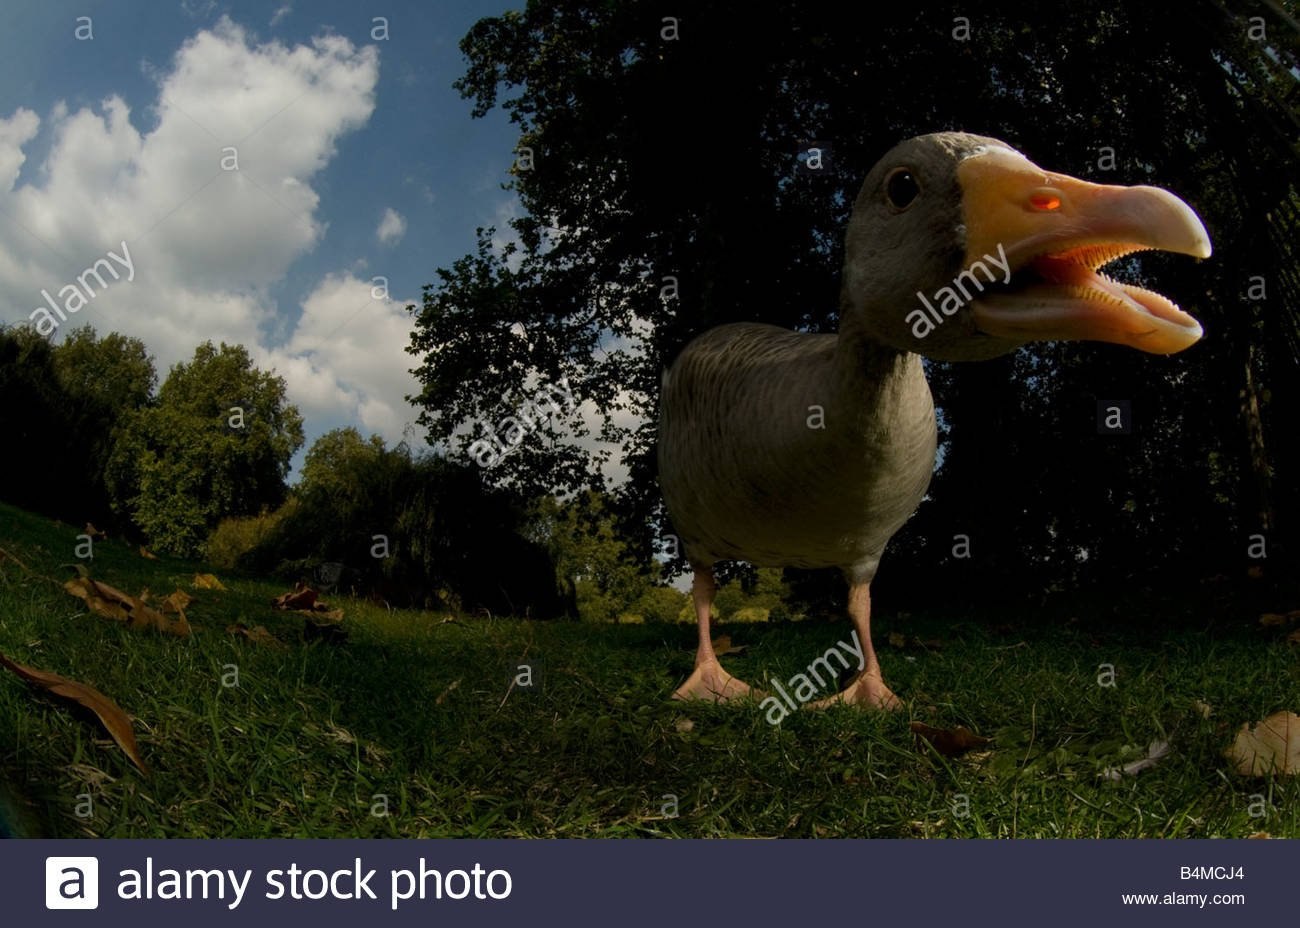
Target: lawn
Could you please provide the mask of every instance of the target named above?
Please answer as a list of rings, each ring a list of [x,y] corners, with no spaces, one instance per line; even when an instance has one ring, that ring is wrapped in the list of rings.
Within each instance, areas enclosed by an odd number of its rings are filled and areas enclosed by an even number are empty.
[[[997,614],[878,614],[875,632],[887,678],[906,706],[889,716],[844,709],[798,712],[774,727],[758,706],[685,706],[667,698],[691,668],[695,630],[687,625],[601,626],[395,610],[349,597],[324,597],[345,612],[346,639],[303,638],[304,617],[271,609],[285,582],[218,573],[227,590],[194,590],[191,581],[206,565],[164,558],[153,561],[114,539],[97,543],[90,574],[129,593],[188,591],[192,637],[141,632],[91,614],[61,587],[74,573],[77,529],[0,505],[0,547],[20,561],[0,557],[0,652],[21,663],[92,685],[130,712],[149,775],[138,772],[93,717],[0,671],[0,824],[21,835],[131,837],[614,837],[629,836],[1084,837],[1187,837],[1300,836],[1300,785],[1295,777],[1242,778],[1223,755],[1240,724],[1300,706],[1300,650],[1283,629],[1260,627],[1257,613],[1203,596],[1198,617],[1179,606],[1062,603]],[[784,682],[849,633],[847,621],[721,627],[744,652],[724,659],[731,672],[753,683]],[[964,726],[992,742],[958,757],[945,757],[908,730],[911,720],[937,727]],[[1139,757],[1152,741],[1168,741],[1169,753],[1150,770],[1113,781],[1101,772]],[[231,624],[265,625],[280,644],[258,643],[226,632]],[[520,660],[535,668],[538,687],[511,686]]]

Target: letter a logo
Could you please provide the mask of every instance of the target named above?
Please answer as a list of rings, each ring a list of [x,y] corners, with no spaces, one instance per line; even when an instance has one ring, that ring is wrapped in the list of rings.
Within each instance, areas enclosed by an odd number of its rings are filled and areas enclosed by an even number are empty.
[[[46,862],[46,909],[96,909],[98,905],[98,859],[94,857],[47,857]]]

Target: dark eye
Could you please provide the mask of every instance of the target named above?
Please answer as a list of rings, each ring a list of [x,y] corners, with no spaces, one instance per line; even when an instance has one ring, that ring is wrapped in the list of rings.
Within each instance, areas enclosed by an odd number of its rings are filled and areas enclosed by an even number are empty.
[[[900,212],[908,208],[920,193],[920,186],[910,171],[905,168],[896,168],[888,177],[885,182],[885,193],[890,206]]]

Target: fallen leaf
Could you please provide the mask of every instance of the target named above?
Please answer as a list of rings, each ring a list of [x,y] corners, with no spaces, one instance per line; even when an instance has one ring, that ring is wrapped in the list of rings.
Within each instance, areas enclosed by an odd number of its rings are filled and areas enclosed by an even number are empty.
[[[958,756],[973,748],[991,743],[991,739],[981,737],[974,734],[964,726],[948,729],[933,728],[920,722],[913,721],[910,725],[910,730],[933,745],[940,754],[950,757]]]
[[[889,645],[896,648],[904,648],[906,645],[906,637],[903,633],[895,631],[888,634],[887,639]]]
[[[130,719],[120,707],[93,687],[52,673],[35,669],[15,662],[0,653],[0,665],[26,681],[45,690],[52,695],[62,697],[86,708],[93,712],[113,739],[142,773],[148,774],[148,769],[140,755]]]
[[[1300,716],[1288,711],[1279,711],[1253,726],[1243,723],[1232,746],[1225,752],[1227,757],[1234,762],[1237,772],[1244,776],[1263,776],[1269,773],[1293,775],[1300,772]]]
[[[173,593],[168,595],[162,602],[162,610],[164,613],[181,612],[188,607],[193,600],[191,596],[178,588]]]
[[[1287,618],[1284,614],[1274,613],[1264,613],[1259,616],[1259,624],[1264,627],[1277,627],[1282,625],[1286,622]]]
[[[165,633],[186,637],[191,634],[191,629],[183,612],[179,612],[177,619],[170,619],[147,604],[148,590],[144,591],[140,597],[133,597],[110,585],[84,576],[65,582],[64,588],[68,593],[82,599],[90,611],[103,617],[122,622],[132,629],[152,628]]]
[[[1112,781],[1117,781],[1126,776],[1133,776],[1156,765],[1170,753],[1170,745],[1168,741],[1155,741],[1150,744],[1145,755],[1137,760],[1117,768],[1112,767],[1102,771],[1101,776]]]
[[[195,574],[192,584],[192,586],[197,589],[226,590],[226,588],[215,575],[208,573],[206,574]]]
[[[304,610],[309,611],[315,609],[318,592],[302,583],[298,583],[293,590],[273,599],[272,604],[274,608],[290,610]]]
[[[123,604],[104,593],[114,588],[105,586],[102,591],[96,581],[80,577],[64,583],[64,589],[70,594],[82,599],[91,612],[114,621],[129,622],[129,614]]]
[[[1213,709],[1209,704],[1201,700],[1197,699],[1192,702],[1192,709],[1203,718],[1207,719],[1212,715]]]
[[[694,721],[686,717],[682,717],[677,719],[674,725],[675,730],[680,733],[686,733],[692,731],[695,726]]]
[[[730,637],[725,635],[713,640],[712,645],[715,652],[716,656],[720,657],[730,655],[739,655],[744,653],[747,649],[747,645],[733,645]]]
[[[93,523],[87,522],[84,529],[84,534],[88,536],[93,540],[101,539],[107,537],[104,533],[96,528]]]
[[[284,644],[264,626],[257,626],[250,628],[241,623],[236,623],[225,628],[228,633],[245,638],[257,644],[280,648],[285,648]]]
[[[144,546],[140,546],[139,551],[140,557],[151,560],[157,560],[157,556],[153,554]]]

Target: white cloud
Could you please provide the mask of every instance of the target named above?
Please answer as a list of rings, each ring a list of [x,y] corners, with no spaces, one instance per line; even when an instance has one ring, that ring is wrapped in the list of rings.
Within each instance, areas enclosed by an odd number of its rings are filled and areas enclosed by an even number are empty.
[[[279,24],[282,20],[292,13],[292,6],[286,3],[275,10],[269,22],[269,26],[273,28]]]
[[[405,218],[392,208],[386,208],[376,231],[376,235],[380,243],[386,245],[396,244],[404,236],[407,226]]]
[[[19,108],[9,120],[0,118],[0,193],[7,193],[11,190],[26,159],[21,147],[36,135],[40,121],[38,116],[30,110]]]
[[[404,397],[417,391],[419,383],[408,371],[417,361],[405,351],[414,322],[404,309],[411,300],[384,299],[374,282],[343,273],[328,275],[302,303],[303,312],[291,339],[281,348],[265,351],[260,362],[273,367],[286,379],[291,396],[306,417],[341,418],[356,423],[363,432],[378,432],[391,442],[400,439],[406,424],[415,417]]]
[[[124,99],[109,93],[97,106],[71,110],[61,101],[42,119],[27,108],[0,115],[0,289],[0,322],[23,322],[42,302],[41,289],[56,293],[84,269],[126,240],[135,264],[135,280],[115,282],[64,324],[63,330],[85,324],[142,338],[163,373],[205,339],[244,344],[259,362],[276,366],[305,415],[341,420],[359,416],[361,425],[396,441],[408,416],[402,396],[415,388],[404,351],[410,324],[401,304],[369,300],[370,284],[345,272],[328,275],[304,299],[297,325],[287,321],[269,294],[294,262],[313,249],[326,233],[312,179],[333,158],[340,137],[363,126],[373,113],[380,58],[375,46],[358,47],[339,35],[322,35],[292,48],[278,41],[258,42],[226,17],[184,42],[169,64],[157,72],[152,128],[140,132]],[[26,145],[43,133],[50,142],[47,156],[18,183]],[[288,333],[282,345],[271,341],[275,332]]]

